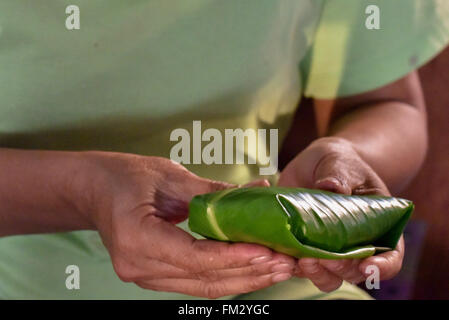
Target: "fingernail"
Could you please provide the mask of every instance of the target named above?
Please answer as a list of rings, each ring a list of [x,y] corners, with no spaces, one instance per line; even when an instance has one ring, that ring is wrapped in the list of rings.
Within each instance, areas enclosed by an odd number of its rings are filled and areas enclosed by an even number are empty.
[[[340,193],[345,193],[345,195],[348,191],[348,189],[347,185],[338,179],[333,177],[327,177],[316,181],[315,186],[320,189],[322,189],[333,192]],[[350,189],[349,192],[351,191]]]
[[[262,257],[257,257],[252,259],[250,262],[252,264],[258,264],[266,262],[270,260],[271,260],[271,256],[260,256]]]
[[[327,184],[333,185],[342,186],[342,185],[341,181],[336,178],[332,177],[328,177],[321,179],[317,181],[316,180],[316,184],[322,184],[329,185]]]
[[[291,278],[293,276],[289,273],[277,273],[272,276],[272,282],[276,283],[279,282],[285,281]]]
[[[293,270],[293,266],[292,266],[288,264],[282,263],[284,264],[277,264],[272,267],[271,270],[273,273],[276,272],[289,272]]]

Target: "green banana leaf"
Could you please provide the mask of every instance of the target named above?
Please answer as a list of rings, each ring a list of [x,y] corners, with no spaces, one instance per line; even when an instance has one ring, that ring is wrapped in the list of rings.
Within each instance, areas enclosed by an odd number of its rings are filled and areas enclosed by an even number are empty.
[[[191,230],[207,238],[225,241],[255,243],[269,247],[276,251],[296,257],[312,257],[332,259],[362,258],[394,249],[414,208],[412,201],[392,197],[374,196],[350,196],[317,190],[294,188],[270,187],[255,187],[251,188],[236,188],[195,196],[189,204],[189,226]]]

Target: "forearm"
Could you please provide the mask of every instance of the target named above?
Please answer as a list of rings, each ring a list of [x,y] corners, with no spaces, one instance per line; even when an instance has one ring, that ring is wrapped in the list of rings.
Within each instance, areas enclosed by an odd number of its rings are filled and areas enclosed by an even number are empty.
[[[89,194],[86,178],[91,166],[84,153],[45,151],[29,151],[10,149],[0,149],[0,236],[19,234],[67,231],[93,228],[87,206]]]
[[[386,101],[354,109],[338,118],[330,126],[328,135],[343,138],[350,141],[359,154],[377,173],[384,181],[393,193],[400,191],[415,175],[424,161],[427,147],[427,136],[425,110],[416,108],[405,103],[393,101]]]

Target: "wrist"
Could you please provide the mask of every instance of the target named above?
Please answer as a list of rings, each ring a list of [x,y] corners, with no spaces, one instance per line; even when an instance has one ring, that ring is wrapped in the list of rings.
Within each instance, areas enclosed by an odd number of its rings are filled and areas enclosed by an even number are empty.
[[[72,200],[76,204],[81,216],[89,222],[92,228],[101,232],[105,227],[109,226],[116,213],[127,212],[132,209],[131,205],[135,202],[137,197],[142,196],[139,186],[142,180],[147,181],[143,177],[150,171],[155,171],[145,160],[149,158],[131,154],[111,152],[93,151],[81,152],[77,154],[78,161],[75,170],[79,172],[71,183],[71,191],[74,196]]]
[[[7,149],[1,149],[0,166],[2,170],[2,178],[0,182],[0,236],[35,233],[59,232],[92,229],[97,229],[94,217],[97,205],[97,190],[103,187],[104,176],[101,169],[92,153]]]
[[[111,186],[108,182],[108,174],[103,164],[106,153],[91,151],[86,152],[73,152],[66,163],[67,165],[63,179],[64,188],[61,188],[61,198],[75,210],[79,219],[85,223],[86,229],[98,230],[98,214],[105,201],[103,196]]]

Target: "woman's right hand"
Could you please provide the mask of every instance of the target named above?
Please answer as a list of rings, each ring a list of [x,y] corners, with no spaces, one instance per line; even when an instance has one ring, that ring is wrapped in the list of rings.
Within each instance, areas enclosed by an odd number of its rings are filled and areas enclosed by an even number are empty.
[[[90,184],[94,188],[85,191],[92,223],[99,232],[104,243],[110,254],[115,271],[121,280],[134,283],[143,288],[160,291],[176,292],[196,296],[211,298],[254,291],[288,279],[292,276],[295,263],[294,259],[259,245],[238,243],[233,244],[209,240],[198,240],[173,224],[186,220],[188,213],[188,204],[193,196],[235,186],[198,177],[180,165],[168,159],[115,153],[92,152],[88,155],[92,160],[94,171]]]

